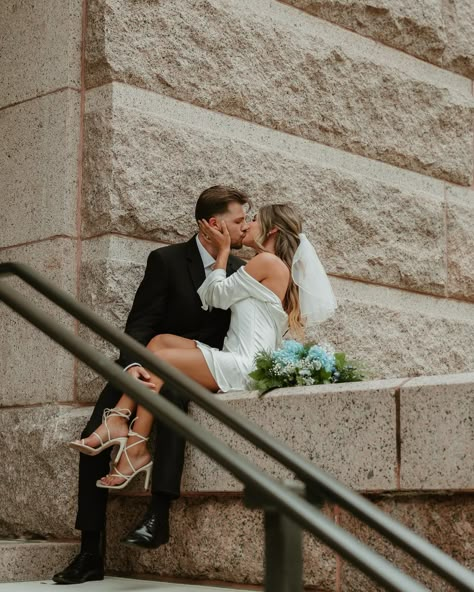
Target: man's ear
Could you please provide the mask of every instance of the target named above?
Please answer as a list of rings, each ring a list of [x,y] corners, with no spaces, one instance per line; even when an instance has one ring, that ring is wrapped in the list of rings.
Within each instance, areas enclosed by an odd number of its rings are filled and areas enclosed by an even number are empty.
[[[209,218],[208,222],[210,226],[215,228],[220,229],[220,225],[219,221],[216,217],[212,217],[210,218]]]

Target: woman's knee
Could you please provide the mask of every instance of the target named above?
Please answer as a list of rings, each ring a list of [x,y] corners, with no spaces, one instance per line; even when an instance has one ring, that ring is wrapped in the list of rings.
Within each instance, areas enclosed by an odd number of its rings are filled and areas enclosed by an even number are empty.
[[[148,342],[147,348],[153,351],[159,350],[168,347],[167,343],[169,343],[169,334],[159,334],[152,338],[149,343]]]

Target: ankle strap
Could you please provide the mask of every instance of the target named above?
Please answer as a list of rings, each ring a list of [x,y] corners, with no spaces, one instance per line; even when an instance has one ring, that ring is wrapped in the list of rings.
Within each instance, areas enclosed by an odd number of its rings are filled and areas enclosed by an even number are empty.
[[[111,408],[105,408],[103,414],[103,418],[104,420],[112,416],[118,416],[123,418],[129,420],[131,415],[131,411],[129,409],[123,408],[125,409]]]

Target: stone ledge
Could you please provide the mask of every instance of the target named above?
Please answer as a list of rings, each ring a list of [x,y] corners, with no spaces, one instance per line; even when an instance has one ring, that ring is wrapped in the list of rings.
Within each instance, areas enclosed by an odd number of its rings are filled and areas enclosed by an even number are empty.
[[[13,540],[0,541],[0,582],[11,582],[30,581],[44,579],[51,579],[52,575],[67,565],[79,551],[80,546],[78,542],[37,541],[29,540]]]
[[[260,398],[256,392],[230,393],[216,397],[231,406],[233,410],[259,426],[263,431],[288,444],[292,449],[354,489],[375,490],[396,488],[396,438],[395,393],[403,379],[275,390]],[[224,491],[241,490],[242,486],[225,471],[194,447],[188,447],[182,486],[183,491]],[[279,479],[291,478],[291,474],[199,408],[192,406],[191,415],[199,424],[264,471]]]
[[[402,488],[448,490],[467,488],[472,482],[473,470],[466,464],[449,466],[449,456],[432,454],[449,431],[457,436],[456,453],[470,442],[468,428],[459,418],[467,407],[467,396],[472,397],[474,374],[406,380],[397,379],[272,391],[259,400],[255,392],[229,393],[217,397],[336,477],[350,487],[366,492],[397,491],[396,393],[401,389],[402,446],[401,450]],[[0,463],[4,468],[0,492],[3,510],[0,522],[0,533],[4,536],[52,537],[59,538],[75,536],[74,521],[76,506],[78,454],[67,447],[66,443],[79,435],[91,412],[89,407],[44,406],[0,410],[0,438],[5,444],[0,451]],[[198,451],[188,446],[182,488],[186,498],[217,496],[224,498],[241,495],[242,486]],[[199,423],[277,479],[290,476],[278,464],[254,452],[252,447],[193,405],[190,413]],[[418,418],[416,404],[434,401],[432,425]],[[140,477],[120,497],[136,496],[143,484]],[[442,425],[438,422],[445,408],[452,411],[452,420]],[[43,491],[46,483],[54,489],[54,496],[38,496],[38,490]],[[420,433],[428,444],[420,443]]]
[[[474,372],[456,375],[421,377],[412,379],[402,386],[400,396],[401,454],[400,485],[402,489],[445,489],[447,485],[454,489],[474,490]]]
[[[208,109],[221,112],[412,170],[464,185],[472,183],[471,122],[473,102],[470,81],[357,35],[275,2],[256,3],[251,0],[243,0],[237,5],[230,0],[208,0],[183,10],[170,1],[137,6],[133,1],[97,0],[89,8],[86,79],[89,89],[116,80],[152,90]],[[409,122],[409,135],[403,122]],[[184,36],[190,43],[180,43]]]

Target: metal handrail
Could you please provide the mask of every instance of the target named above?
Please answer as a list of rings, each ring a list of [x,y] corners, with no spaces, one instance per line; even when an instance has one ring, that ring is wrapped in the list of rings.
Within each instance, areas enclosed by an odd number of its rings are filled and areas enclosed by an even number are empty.
[[[383,534],[392,542],[398,545],[459,589],[472,592],[474,588],[474,575],[447,555],[387,516],[361,496],[356,494],[273,438],[265,434],[243,417],[230,410],[225,404],[213,398],[208,391],[178,371],[162,362],[133,339],[107,324],[97,315],[24,264],[3,262],[0,266],[0,274],[14,274],[21,278],[100,335],[132,356],[209,412],[293,471],[313,490],[322,491],[331,499]],[[218,462],[247,485],[265,497],[305,528],[317,536],[375,580],[393,590],[421,590],[419,584],[395,568],[364,545],[333,524],[312,506],[267,476],[208,433],[163,398],[152,396],[148,390],[95,350],[52,320],[9,287],[0,286],[0,298],[63,346],[161,418],[199,448]],[[401,576],[408,578],[399,589],[398,584]],[[365,563],[369,556],[372,565]]]

